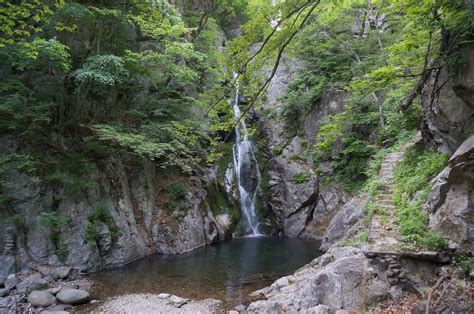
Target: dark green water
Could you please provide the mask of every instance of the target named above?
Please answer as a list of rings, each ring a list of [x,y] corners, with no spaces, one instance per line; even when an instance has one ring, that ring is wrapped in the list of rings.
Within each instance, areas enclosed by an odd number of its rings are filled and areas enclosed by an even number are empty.
[[[269,285],[278,278],[292,273],[319,255],[319,243],[311,240],[262,237],[248,237],[235,239],[216,245],[205,247],[192,252],[174,256],[152,256],[136,262],[119,269],[95,274],[90,277],[96,282],[96,286],[92,293],[92,297],[99,300],[103,300],[108,297],[131,293],[158,293],[165,292],[193,299],[215,298],[224,301],[226,308],[232,308],[237,305],[250,303],[249,294],[254,291]]]

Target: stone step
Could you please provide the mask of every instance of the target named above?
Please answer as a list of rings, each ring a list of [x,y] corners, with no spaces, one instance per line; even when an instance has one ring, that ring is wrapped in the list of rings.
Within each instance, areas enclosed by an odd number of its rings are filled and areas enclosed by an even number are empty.
[[[403,158],[403,156],[397,157],[399,156],[390,156],[383,158],[383,161],[390,161],[394,162],[392,161],[396,162],[401,161]]]
[[[390,163],[394,163],[395,164],[401,161],[403,159],[401,158],[384,158],[382,161],[382,163],[386,162]]]

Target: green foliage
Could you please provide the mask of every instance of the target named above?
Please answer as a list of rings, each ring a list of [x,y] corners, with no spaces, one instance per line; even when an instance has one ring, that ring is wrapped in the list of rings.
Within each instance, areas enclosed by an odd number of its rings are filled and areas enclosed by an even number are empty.
[[[232,203],[229,198],[227,193],[223,189],[221,185],[217,181],[213,181],[207,188],[207,192],[206,201],[211,211],[215,216],[223,214],[229,214],[231,221],[231,230],[233,230],[241,220],[242,213],[239,208]],[[205,212],[205,208],[201,208],[202,211]],[[200,204],[204,205],[205,201]]]
[[[326,85],[326,79],[322,76],[318,76],[308,71],[304,71],[289,83],[286,93],[282,97],[284,104],[283,112],[282,113],[286,123],[285,125],[288,131],[296,135],[300,131],[299,129],[303,124],[308,113],[320,99],[322,92]]]
[[[115,240],[122,235],[118,227],[113,218],[109,212],[106,204],[104,203],[92,209],[85,224],[85,238],[86,242],[90,244],[94,243],[97,239],[97,225],[101,222],[106,224],[109,229],[111,233],[112,239]]]
[[[186,197],[189,193],[188,189],[184,183],[178,181],[170,186],[166,189],[167,199],[164,203],[165,208],[170,212],[171,212],[173,217],[179,221],[183,221],[184,216],[186,216],[186,212],[181,210],[187,207],[183,205],[183,201],[185,201]]]
[[[93,164],[84,154],[78,153],[67,156],[63,156],[62,160],[50,160],[46,169],[43,169],[43,173],[45,182],[57,185],[65,188],[65,192],[73,196],[75,193],[95,187],[95,182],[91,180],[91,173],[93,169]]]
[[[42,31],[41,25],[48,22],[55,8],[62,6],[64,4],[64,0],[47,1],[41,0],[16,1],[0,0],[0,49],[10,44],[27,39],[31,36]]]
[[[364,183],[363,189],[369,196],[368,200],[365,206],[365,214],[367,226],[369,223],[372,219],[374,213],[379,213],[379,205],[378,207],[380,193],[385,183],[379,178],[378,172],[377,174],[370,175],[368,180]]]
[[[169,199],[164,202],[165,209],[166,208],[169,212],[173,212],[178,209],[180,205],[179,204],[175,199]]]
[[[463,248],[462,249],[457,251],[452,261],[452,265],[460,272],[462,276],[471,276],[471,278],[474,271],[474,256],[473,258],[472,253],[469,249]]]
[[[70,224],[71,220],[70,218],[59,215],[56,212],[50,211],[48,212],[42,212],[38,217],[38,223],[45,228],[49,228],[49,238],[53,243],[55,247],[55,252],[59,258],[65,258],[68,252],[61,242],[61,233],[65,231],[65,227],[66,227]]]
[[[292,178],[292,182],[295,184],[300,184],[308,182],[310,177],[310,173],[300,172],[299,173],[295,173]]]
[[[14,153],[10,154],[4,155],[0,157],[0,176],[4,175],[8,169],[14,169],[20,172],[29,174],[33,174],[37,172],[39,165],[38,161],[33,155],[27,154]]]
[[[69,48],[55,38],[47,40],[40,38],[36,38],[31,42],[23,42],[12,48],[15,53],[15,57],[11,61],[10,65],[19,70],[29,70],[50,71],[57,70],[67,72],[71,69],[71,63],[69,51]]]
[[[68,149],[75,151],[86,149],[90,141],[95,142],[102,158],[114,152],[125,153],[158,161],[160,168],[179,168],[188,174],[199,159],[205,160],[206,151],[201,148],[207,141],[206,127],[199,110],[207,89],[212,89],[219,79],[221,66],[218,62],[217,36],[212,37],[200,39],[199,44],[207,52],[213,47],[215,55],[209,57],[197,50],[187,37],[193,30],[186,26],[177,10],[166,0],[131,1],[127,6],[116,0],[98,3],[51,1],[10,2],[0,3],[1,21],[0,34],[5,34],[0,41],[0,68],[3,74],[0,79],[0,131],[12,134],[29,143],[39,151],[46,150],[57,156],[56,142],[49,147],[51,133],[60,139]],[[62,183],[73,181],[84,188],[88,186],[87,178],[68,179],[68,173],[59,167],[47,174],[47,181]]]
[[[183,200],[187,196],[189,192],[188,189],[184,183],[180,182],[176,182],[168,188],[168,193],[171,198],[178,200]]]
[[[134,131],[128,130],[118,125],[95,125],[91,127],[97,137],[101,142],[121,148],[142,157],[157,161],[161,168],[177,167],[185,172],[189,173],[195,163],[192,147],[192,142],[190,143],[187,138],[182,136],[181,130],[172,124],[168,124],[149,123]],[[197,134],[199,132],[192,130]]]
[[[398,219],[401,234],[413,240],[417,237],[423,237],[426,233],[428,218],[428,213],[421,208],[426,201],[431,188],[430,179],[436,175],[446,166],[448,159],[448,154],[441,154],[421,148],[414,147],[407,150],[403,161],[398,164],[395,171],[395,180],[396,186],[393,199],[398,211],[399,218]]]
[[[344,240],[340,243],[344,246],[351,246],[363,243],[367,243],[369,239],[368,238],[368,230],[366,229],[362,229],[364,230],[359,231],[353,238]]]
[[[66,217],[58,215],[56,212],[49,211],[51,212],[43,212],[39,215],[38,219],[38,223],[42,226],[48,228],[55,227],[59,228],[67,226],[70,222],[70,219]]]
[[[446,240],[443,235],[437,232],[428,232],[424,240],[425,244],[429,249],[439,251],[443,251],[447,249],[448,245],[447,241]]]
[[[125,61],[120,57],[112,55],[97,55],[89,57],[81,67],[72,73],[77,83],[80,88],[86,88],[91,85],[98,84],[99,91],[104,86],[116,86],[124,83],[126,78],[129,76],[129,72],[125,68]]]
[[[338,114],[340,115],[335,115],[330,117],[330,122],[325,123],[321,126],[317,135],[317,142],[315,146],[317,153],[323,156],[331,153],[337,141],[343,134],[343,128],[344,126],[342,122],[345,118],[343,114]]]

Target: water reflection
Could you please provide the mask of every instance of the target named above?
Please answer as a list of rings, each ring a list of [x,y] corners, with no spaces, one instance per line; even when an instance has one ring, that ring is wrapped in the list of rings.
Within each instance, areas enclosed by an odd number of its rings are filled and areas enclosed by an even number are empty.
[[[228,308],[247,303],[249,293],[268,285],[281,276],[289,274],[310,261],[319,254],[318,249],[319,243],[310,240],[282,239],[263,237],[249,237],[236,239],[214,246],[210,246],[188,253],[176,256],[152,256],[116,270],[99,273],[91,276],[97,283],[96,289],[92,292],[94,298],[101,300],[111,296],[132,293],[157,293],[166,292],[193,299],[216,298],[224,301]]]

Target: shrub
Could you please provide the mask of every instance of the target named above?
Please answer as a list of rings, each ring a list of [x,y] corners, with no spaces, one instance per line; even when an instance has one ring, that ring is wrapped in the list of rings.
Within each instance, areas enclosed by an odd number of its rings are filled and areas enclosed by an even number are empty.
[[[364,229],[362,230],[361,230],[351,239],[344,240],[342,243],[343,246],[349,246],[368,242],[369,238],[368,237],[368,229]]]
[[[309,173],[299,172],[300,173],[296,173],[293,175],[292,182],[296,184],[300,184],[305,183],[309,181],[310,175]]]
[[[393,199],[398,211],[398,218],[401,234],[412,239],[416,236],[423,238],[427,233],[428,213],[421,208],[426,201],[431,187],[430,179],[440,172],[446,165],[448,160],[447,154],[440,154],[434,151],[427,151],[420,147],[412,147],[406,151],[404,160],[398,164],[395,170],[395,189]]]
[[[443,236],[443,235],[437,232],[431,232],[429,233],[428,233],[425,239],[425,245],[430,249],[438,251],[444,251],[447,247],[448,246],[447,242]]]
[[[168,199],[170,200],[165,201],[164,205],[166,209],[172,212],[172,211],[176,210],[179,206],[178,202],[177,201],[173,199]]]
[[[70,220],[69,218],[62,216],[58,215],[56,212],[50,211],[48,212],[44,212],[39,215],[38,220],[39,224],[46,228],[53,227],[63,227],[69,224]]]
[[[174,184],[169,188],[168,192],[171,198],[177,200],[181,200],[185,198],[188,194],[188,190],[185,184],[181,182],[178,182]]]
[[[282,114],[286,122],[285,125],[286,131],[291,135],[297,134],[300,131],[299,126],[303,125],[303,123],[309,111],[319,100],[323,91],[327,84],[327,81],[325,77],[312,72],[308,70],[301,73],[291,81],[286,92],[282,98],[284,106]]]
[[[97,234],[96,228],[99,222],[105,223],[108,227],[111,233],[113,239],[117,239],[121,234],[119,229],[109,212],[107,208],[106,204],[102,204],[92,209],[85,224],[85,238],[88,243],[92,243],[96,240]]]
[[[38,219],[38,223],[42,226],[50,229],[49,236],[50,239],[53,243],[56,248],[55,252],[58,256],[58,257],[62,259],[66,257],[68,251],[61,243],[60,239],[61,235],[61,228],[66,226],[70,223],[70,219],[66,217],[59,215],[56,212],[50,211],[48,212],[44,212],[39,215]]]

